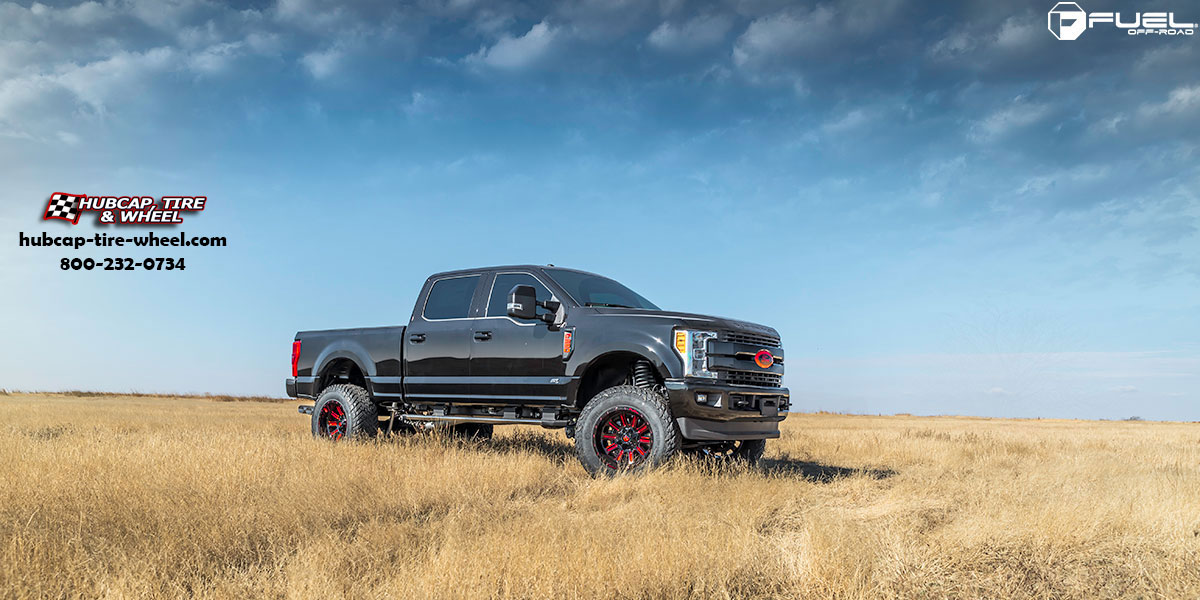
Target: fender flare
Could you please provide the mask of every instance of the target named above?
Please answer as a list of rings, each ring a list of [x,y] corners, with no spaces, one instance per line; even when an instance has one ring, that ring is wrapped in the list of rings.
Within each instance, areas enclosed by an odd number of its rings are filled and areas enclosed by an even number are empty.
[[[315,367],[313,372],[316,377],[321,377],[328,366],[332,361],[344,358],[350,360],[355,364],[365,377],[370,378],[376,376],[375,365],[366,349],[356,342],[349,340],[338,340],[328,345],[318,356],[314,363]]]

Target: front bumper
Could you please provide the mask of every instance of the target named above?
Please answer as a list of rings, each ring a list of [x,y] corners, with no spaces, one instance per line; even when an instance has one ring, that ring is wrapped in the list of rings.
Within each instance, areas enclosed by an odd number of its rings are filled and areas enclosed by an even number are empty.
[[[671,408],[684,439],[699,441],[716,441],[779,438],[778,424],[788,415],[790,407],[790,394],[787,388],[721,385],[716,382],[694,379],[668,379],[665,384]]]

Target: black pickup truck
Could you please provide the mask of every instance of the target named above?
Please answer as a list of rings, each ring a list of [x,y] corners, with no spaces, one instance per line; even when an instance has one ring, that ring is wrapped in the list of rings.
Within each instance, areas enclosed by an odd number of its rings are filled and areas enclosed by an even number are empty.
[[[665,311],[617,281],[583,271],[547,266],[522,265],[470,269],[434,274],[424,284],[407,326],[298,332],[292,347],[292,376],[286,383],[288,396],[315,399],[299,411],[311,415],[314,436],[336,439],[446,427],[455,432],[489,438],[494,424],[528,424],[565,429],[586,469],[593,474],[648,468],[681,451],[724,460],[756,461],[763,453],[766,439],[776,438],[789,408],[789,392],[782,385],[784,355],[776,329],[732,319]]]

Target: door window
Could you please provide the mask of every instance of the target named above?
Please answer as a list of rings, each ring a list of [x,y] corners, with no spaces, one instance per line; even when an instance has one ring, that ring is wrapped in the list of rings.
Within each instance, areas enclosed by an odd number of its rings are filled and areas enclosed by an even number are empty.
[[[535,288],[537,300],[542,301],[552,299],[552,294],[543,284],[530,274],[524,273],[501,273],[496,275],[488,302],[486,317],[502,317],[507,315],[507,303],[508,295],[514,286],[521,285],[530,285]],[[547,310],[539,306],[537,310],[537,314],[547,313]]]
[[[480,276],[472,276],[449,278],[436,281],[431,288],[423,312],[424,318],[432,320],[464,318],[468,316],[475,290]]]

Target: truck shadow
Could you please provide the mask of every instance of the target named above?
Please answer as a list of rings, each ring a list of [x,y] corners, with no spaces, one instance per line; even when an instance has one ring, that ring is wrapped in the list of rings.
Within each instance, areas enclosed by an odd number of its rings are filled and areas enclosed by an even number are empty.
[[[768,475],[787,477],[800,478],[819,483],[828,483],[841,478],[856,476],[866,476],[873,479],[881,480],[897,475],[896,471],[889,469],[851,468],[822,464],[817,462],[796,460],[785,457],[781,459],[762,459],[756,469]]]
[[[556,461],[574,460],[576,455],[574,444],[564,438],[560,439],[547,435],[522,431],[509,436],[493,438],[480,448],[486,447],[493,451],[502,453],[517,452],[523,452],[535,454]]]
[[[779,459],[762,459],[752,470],[769,476],[802,479],[817,483],[829,483],[838,479],[855,476],[864,476],[874,479],[881,480],[894,476],[898,472],[888,469],[852,468],[829,465],[812,461],[798,460],[785,455]],[[524,452],[539,455],[551,460],[561,462],[568,462],[576,460],[575,446],[569,440],[528,432],[520,432],[515,435],[494,438],[478,447],[501,453],[514,452]],[[684,460],[697,460],[693,458]]]

